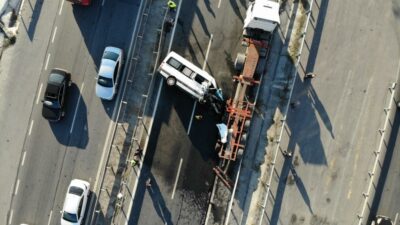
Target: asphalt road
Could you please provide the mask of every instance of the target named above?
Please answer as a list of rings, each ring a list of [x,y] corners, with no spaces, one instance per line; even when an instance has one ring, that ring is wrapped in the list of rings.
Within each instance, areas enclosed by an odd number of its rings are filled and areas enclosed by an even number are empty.
[[[113,114],[115,102],[105,102],[96,97],[94,93],[95,80],[101,56],[105,47],[110,45],[122,48],[127,52],[139,4],[121,0],[119,1],[93,1],[93,6],[87,7],[73,6],[66,1],[53,2],[41,1],[25,2],[17,44],[7,52],[4,62],[10,63],[3,70],[2,79],[6,84],[0,92],[4,99],[1,103],[2,117],[0,123],[5,127],[9,128],[9,132],[1,134],[1,149],[11,149],[13,153],[2,151],[2,169],[1,180],[3,194],[10,192],[11,196],[2,195],[1,200],[2,224],[59,224],[61,210],[67,187],[71,179],[78,178],[90,181],[93,189],[97,184],[98,171],[105,150],[104,145]],[[66,117],[59,123],[50,123],[42,118],[40,99],[43,95],[49,71],[53,67],[59,67],[71,71],[73,83],[68,92]],[[19,74],[16,80],[6,76],[11,74]],[[11,105],[22,100],[17,106]]]
[[[199,105],[187,94],[176,88],[162,84],[159,101],[145,158],[145,162],[133,204],[133,208],[130,217],[129,224],[204,224],[208,200],[214,179],[213,167],[217,164],[218,158],[214,148],[218,136],[215,124],[221,120],[208,105]],[[223,2],[204,2],[184,1],[181,9],[173,44],[172,50],[177,52],[201,68],[205,69],[216,78],[217,82],[223,89],[224,95],[230,96],[232,91],[232,65],[241,42],[241,21],[243,12],[238,12],[239,8],[244,9],[243,5],[239,1]],[[145,182],[150,177],[152,186],[146,189]],[[194,115],[203,115],[201,120],[193,119]],[[156,93],[158,88],[154,88]]]
[[[278,191],[272,194],[270,201],[272,214],[265,214],[264,224],[356,224],[358,220],[357,214],[361,212],[362,203],[364,198],[362,194],[367,189],[368,173],[372,167],[380,136],[378,130],[383,125],[385,114],[383,109],[387,106],[389,95],[388,88],[391,82],[396,82],[399,72],[399,28],[398,8],[393,1],[377,2],[357,0],[344,4],[334,1],[317,1],[313,13],[313,21],[307,34],[305,51],[293,95],[292,102],[298,101],[299,105],[289,110],[281,149],[295,152],[293,158],[284,161],[282,167],[277,169],[277,174],[274,179],[279,180],[276,187]],[[302,80],[304,72],[315,72],[318,76],[310,80]]]

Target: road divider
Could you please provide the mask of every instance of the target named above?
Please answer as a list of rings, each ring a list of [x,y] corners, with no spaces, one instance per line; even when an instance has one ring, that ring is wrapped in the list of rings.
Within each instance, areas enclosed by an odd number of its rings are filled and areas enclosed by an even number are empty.
[[[70,130],[70,134],[72,133],[74,126],[78,110],[81,98],[82,98],[82,94],[84,89],[84,82],[82,82],[80,90],[80,92],[77,103],[75,110],[73,119]]]
[[[57,31],[57,26],[55,26],[52,37],[52,39],[51,43],[54,43],[54,41]]]
[[[178,168],[177,174],[176,176],[174,185],[173,190],[171,197],[171,199],[174,199],[174,197],[177,185],[179,178],[180,173],[182,164],[183,163],[183,159],[181,158],[180,157],[180,162]]]
[[[21,166],[23,166],[25,161],[26,153],[26,151],[24,151],[21,163]]]
[[[66,0],[62,0],[61,5],[59,9],[59,11],[58,15],[61,15],[63,7],[63,5],[65,1]]]
[[[48,225],[50,225],[51,224],[52,214],[53,211],[51,210],[49,214]]]
[[[34,125],[34,120],[31,120],[30,127],[28,132],[28,136],[30,136],[32,131],[33,123]]]
[[[17,195],[19,187],[20,181],[18,178],[17,182],[14,193],[14,195]]]
[[[38,104],[40,99],[41,92],[43,85],[43,83],[41,83],[39,88],[36,100],[36,104]]]
[[[51,55],[49,52],[46,59],[45,67],[44,70],[47,70],[49,61]]]
[[[194,116],[195,110],[196,110],[197,102],[198,101],[194,101],[194,105],[192,111],[190,120],[187,132],[188,136],[189,135],[191,128]]]

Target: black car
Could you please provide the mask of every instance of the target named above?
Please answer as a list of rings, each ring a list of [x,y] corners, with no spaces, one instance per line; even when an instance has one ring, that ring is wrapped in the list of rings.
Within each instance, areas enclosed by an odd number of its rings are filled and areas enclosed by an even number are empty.
[[[44,96],[43,103],[42,116],[50,121],[59,121],[65,114],[65,99],[68,86],[70,86],[71,82],[71,77],[70,73],[64,70],[60,69],[53,69],[50,73],[48,80],[47,85]]]

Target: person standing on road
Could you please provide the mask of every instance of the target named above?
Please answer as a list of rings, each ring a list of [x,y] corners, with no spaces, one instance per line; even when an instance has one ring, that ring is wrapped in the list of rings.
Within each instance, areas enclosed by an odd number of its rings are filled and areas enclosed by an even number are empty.
[[[305,74],[305,79],[310,79],[316,77],[316,74],[312,72],[308,72],[310,73]]]

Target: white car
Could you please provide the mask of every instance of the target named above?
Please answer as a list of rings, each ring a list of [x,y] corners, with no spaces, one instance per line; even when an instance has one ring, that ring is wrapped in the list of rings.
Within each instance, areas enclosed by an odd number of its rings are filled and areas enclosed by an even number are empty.
[[[71,181],[71,182],[68,188],[67,193],[65,199],[63,208],[61,212],[61,225],[78,225],[82,224],[82,221],[84,217],[88,201],[90,190],[90,183],[83,180],[75,179]]]
[[[123,50],[119,48],[113,47],[106,47],[102,56],[101,63],[98,74],[96,86],[96,95],[100,98],[106,100],[112,100],[117,92],[118,83],[118,79],[121,72],[122,63],[123,55]]]

